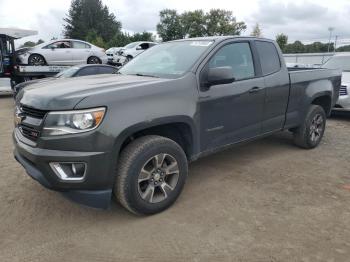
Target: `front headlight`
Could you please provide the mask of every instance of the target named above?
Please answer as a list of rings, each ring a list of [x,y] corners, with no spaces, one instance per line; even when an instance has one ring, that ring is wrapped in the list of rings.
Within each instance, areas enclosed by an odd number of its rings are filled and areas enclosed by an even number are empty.
[[[102,121],[105,114],[105,108],[101,107],[102,108],[97,108],[84,110],[62,111],[51,112],[47,115],[45,120],[44,125],[42,136],[49,136],[71,134],[85,132],[90,131],[98,127]]]

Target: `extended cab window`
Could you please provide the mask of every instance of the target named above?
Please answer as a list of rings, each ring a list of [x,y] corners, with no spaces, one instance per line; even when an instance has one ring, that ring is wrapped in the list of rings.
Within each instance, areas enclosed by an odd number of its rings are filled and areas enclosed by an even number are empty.
[[[275,46],[273,43],[264,41],[255,41],[256,45],[259,56],[262,69],[263,75],[267,75],[273,73],[274,73],[280,70],[281,66],[279,55]]]
[[[250,78],[254,77],[255,75],[254,65],[251,51],[249,43],[234,43],[223,46],[211,59],[209,62],[209,68],[228,66],[232,68],[232,73],[235,79],[238,80]]]

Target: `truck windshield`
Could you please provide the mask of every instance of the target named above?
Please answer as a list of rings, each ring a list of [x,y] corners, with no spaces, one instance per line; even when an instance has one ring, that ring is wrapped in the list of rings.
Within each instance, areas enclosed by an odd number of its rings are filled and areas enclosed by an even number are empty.
[[[322,66],[323,68],[336,69],[341,69],[344,71],[350,71],[350,56],[334,56],[329,60]]]
[[[197,60],[209,47],[213,43],[212,41],[184,40],[185,41],[170,42],[154,46],[136,57],[120,69],[119,73],[127,75],[142,75],[166,78],[178,78],[187,72],[194,64]]]

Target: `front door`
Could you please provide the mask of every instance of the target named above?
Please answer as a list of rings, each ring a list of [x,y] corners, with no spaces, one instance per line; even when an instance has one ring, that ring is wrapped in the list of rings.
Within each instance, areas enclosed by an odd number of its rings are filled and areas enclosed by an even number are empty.
[[[200,91],[200,101],[199,105],[200,109],[201,143],[202,147],[200,151],[204,151],[252,138],[261,134],[262,119],[264,106],[265,94],[265,86],[263,77],[258,77],[259,73],[253,58],[250,41],[244,42],[231,42],[224,45],[211,57],[206,66],[210,68],[230,65],[235,82],[228,84],[223,84],[211,86],[209,90]],[[205,73],[206,69],[201,72]]]
[[[74,64],[73,59],[71,42],[69,41],[57,41],[47,46],[42,49],[42,54],[43,54],[45,58],[47,63],[53,65],[72,65]]]

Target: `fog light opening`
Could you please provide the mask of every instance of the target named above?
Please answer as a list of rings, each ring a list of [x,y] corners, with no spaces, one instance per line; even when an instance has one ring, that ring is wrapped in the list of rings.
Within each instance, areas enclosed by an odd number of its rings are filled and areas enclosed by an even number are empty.
[[[51,162],[50,165],[56,175],[62,180],[72,181],[76,181],[83,180],[85,176],[86,170],[86,163],[80,162],[72,162],[68,163],[66,162]]]

